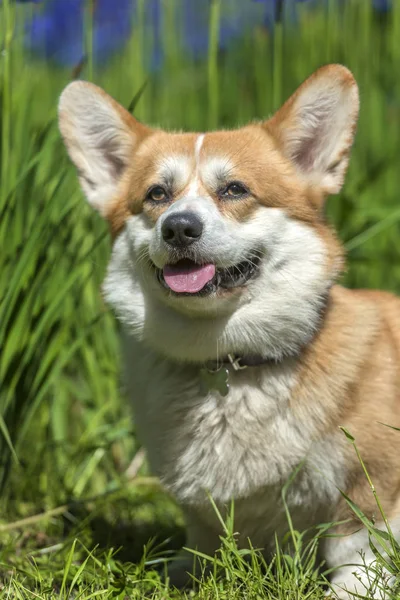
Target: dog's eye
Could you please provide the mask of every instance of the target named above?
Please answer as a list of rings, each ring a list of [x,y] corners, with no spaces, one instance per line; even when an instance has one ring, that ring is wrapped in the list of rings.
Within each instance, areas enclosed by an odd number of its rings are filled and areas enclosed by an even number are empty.
[[[242,197],[248,194],[248,190],[241,184],[237,182],[231,182],[225,189],[222,194],[224,197],[231,198],[233,199]]]
[[[156,202],[162,202],[167,200],[168,196],[166,191],[163,187],[159,186],[154,186],[156,187],[151,188],[147,194],[146,199]]]

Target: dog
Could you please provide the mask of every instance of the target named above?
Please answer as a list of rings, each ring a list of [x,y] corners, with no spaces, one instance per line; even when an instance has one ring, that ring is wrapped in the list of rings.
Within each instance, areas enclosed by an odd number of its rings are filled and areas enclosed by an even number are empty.
[[[113,245],[102,292],[122,324],[126,371],[138,431],[152,469],[181,505],[187,523],[187,546],[212,555],[219,547],[220,524],[208,498],[210,494],[221,511],[234,500],[238,544],[246,546],[248,538],[268,556],[273,553],[276,535],[281,539],[289,529],[281,490],[295,469],[299,471],[288,489],[286,500],[295,527],[303,531],[323,522],[338,522],[337,535],[321,540],[321,557],[334,572],[331,583],[339,598],[349,598],[347,591],[364,593],[360,553],[368,565],[373,559],[367,532],[349,509],[340,491],[345,491],[369,518],[380,520],[375,501],[354,449],[339,427],[352,433],[390,522],[400,524],[400,434],[384,425],[400,425],[400,302],[387,292],[343,289],[337,282],[344,268],[344,250],[323,214],[327,196],[338,193],[343,184],[358,119],[359,97],[356,81],[346,66],[331,64],[315,71],[271,118],[233,130],[194,133],[168,132],[142,124],[100,88],[83,81],[70,82],[59,99],[59,126],[88,202],[109,222]],[[193,558],[185,554],[170,572],[173,583],[183,583]]]

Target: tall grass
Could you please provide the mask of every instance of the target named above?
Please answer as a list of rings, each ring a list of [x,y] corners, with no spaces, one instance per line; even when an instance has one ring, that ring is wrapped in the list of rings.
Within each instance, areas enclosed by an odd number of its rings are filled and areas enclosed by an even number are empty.
[[[101,299],[100,286],[111,245],[104,222],[86,206],[60,140],[55,120],[58,94],[73,76],[72,70],[46,64],[24,52],[19,28],[29,9],[6,0],[0,4],[0,104],[1,173],[0,200],[0,487],[2,514],[18,518],[34,507],[47,508],[63,502],[115,491],[123,484],[125,471],[137,449],[134,428],[121,384],[117,325]],[[223,50],[218,51],[220,23],[228,6],[221,0],[210,2],[208,56],[194,59],[182,46],[181,0],[163,2],[163,67],[149,72],[147,58],[154,42],[144,25],[144,0],[140,0],[131,38],[123,52],[105,65],[98,65],[89,52],[94,38],[89,25],[85,35],[89,58],[80,75],[96,82],[127,107],[141,88],[135,111],[138,119],[167,128],[203,130],[208,128],[230,127],[270,115],[304,78],[324,62],[342,62],[353,71],[360,85],[361,109],[359,128],[344,193],[329,200],[327,211],[349,251],[349,267],[343,281],[349,286],[379,287],[400,293],[399,199],[400,109],[400,2],[394,2],[390,13],[377,15],[368,0],[328,1],[311,9],[299,4],[298,21],[277,23],[272,33],[261,25],[247,30]]]
[[[68,81],[68,74],[50,71],[40,65],[27,64],[13,27],[17,19],[15,5],[4,1],[0,18],[0,23],[4,24],[5,56],[1,73],[3,108],[1,124],[2,152],[1,156],[0,255],[0,425],[2,432],[0,440],[0,482],[3,499],[13,494],[8,482],[10,473],[27,499],[52,490],[61,496],[82,494],[89,483],[90,491],[102,490],[115,479],[119,461],[125,462],[133,448],[132,427],[119,401],[118,346],[114,321],[103,305],[99,290],[103,268],[108,252],[107,232],[103,224],[92,215],[79,197],[74,174],[67,163],[56,126],[56,105],[58,92]]]

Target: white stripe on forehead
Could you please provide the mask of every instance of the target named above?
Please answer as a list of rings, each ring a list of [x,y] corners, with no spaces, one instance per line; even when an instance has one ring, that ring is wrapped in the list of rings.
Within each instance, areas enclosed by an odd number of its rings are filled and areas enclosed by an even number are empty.
[[[178,188],[183,187],[187,184],[191,174],[191,169],[192,167],[190,158],[185,155],[176,154],[164,158],[159,161],[157,176],[161,182],[167,182],[172,181]],[[196,139],[194,148],[195,168],[195,178],[197,179],[198,175],[200,151],[204,140],[205,134],[199,134]]]
[[[201,134],[196,138],[195,145],[194,153],[195,159],[195,171],[186,194],[184,195],[188,198],[198,197],[199,193],[199,186],[200,180],[199,176],[200,154],[201,149],[206,134]]]
[[[206,134],[199,134],[195,140],[193,151],[194,153],[194,170],[193,167],[193,158],[184,154],[172,154],[159,160],[157,172],[158,182],[160,183],[173,184],[176,188],[180,189],[188,186],[185,195],[186,198],[198,198],[200,194],[200,184],[202,180],[206,188],[217,189],[222,183],[232,179],[232,170],[233,164],[231,160],[225,156],[212,156],[208,158],[203,158],[200,166],[200,155]]]
[[[205,134],[200,134],[197,138],[195,144],[195,156],[196,172],[198,169],[199,165],[199,161],[201,148],[203,144],[205,136]]]

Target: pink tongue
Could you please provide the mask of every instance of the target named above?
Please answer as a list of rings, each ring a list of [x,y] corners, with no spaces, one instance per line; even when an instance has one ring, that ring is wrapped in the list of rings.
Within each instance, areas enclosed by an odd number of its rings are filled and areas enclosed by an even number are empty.
[[[196,293],[202,289],[208,282],[212,280],[215,274],[215,264],[199,265],[181,266],[177,265],[166,265],[163,270],[164,279],[169,288],[175,292],[180,293]]]

